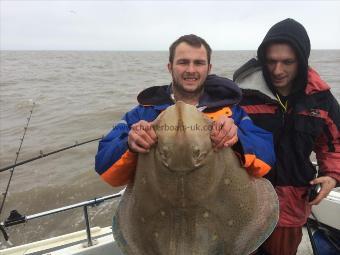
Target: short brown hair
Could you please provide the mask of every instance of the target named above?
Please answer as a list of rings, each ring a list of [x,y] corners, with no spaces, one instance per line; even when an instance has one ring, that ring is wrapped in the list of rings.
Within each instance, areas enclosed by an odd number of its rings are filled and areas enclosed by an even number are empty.
[[[174,59],[176,47],[181,43],[184,42],[190,45],[191,46],[199,48],[200,47],[203,45],[207,52],[208,65],[210,62],[212,52],[211,48],[207,42],[203,39],[200,37],[193,34],[189,34],[191,35],[186,35],[182,36],[172,43],[169,49],[169,62],[172,63]]]

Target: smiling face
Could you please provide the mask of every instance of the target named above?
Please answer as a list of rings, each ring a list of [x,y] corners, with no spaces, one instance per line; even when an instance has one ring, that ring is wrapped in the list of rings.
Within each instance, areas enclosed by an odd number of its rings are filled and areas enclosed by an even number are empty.
[[[201,93],[203,89],[203,85],[209,73],[212,65],[208,63],[208,59],[207,52],[204,46],[202,45],[199,47],[194,47],[182,41],[176,48],[174,57],[173,62],[168,64],[168,69],[172,76],[173,82],[173,88],[176,100],[176,96],[182,99],[185,98],[198,98]]]
[[[297,57],[292,47],[285,43],[276,43],[268,46],[266,50],[266,66],[270,76],[272,83],[276,88],[279,93],[284,96],[287,96],[290,92],[292,88],[294,79],[296,78],[298,71],[298,62]]]

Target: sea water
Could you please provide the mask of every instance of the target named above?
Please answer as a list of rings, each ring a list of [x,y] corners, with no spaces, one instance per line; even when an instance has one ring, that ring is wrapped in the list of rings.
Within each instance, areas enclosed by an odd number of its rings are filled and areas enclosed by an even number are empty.
[[[1,51],[1,59],[0,97],[0,169],[14,162],[32,105],[35,103],[25,138],[19,156],[18,161],[38,156],[41,151],[45,153],[86,140],[99,137],[108,133],[114,124],[119,121],[123,114],[137,104],[136,97],[139,91],[151,86],[169,84],[171,77],[167,71],[168,52],[103,52],[49,51]],[[22,214],[27,215],[110,194],[118,190],[103,182],[94,170],[94,157],[99,143],[95,142],[53,155],[15,168],[8,195],[0,221],[4,221],[10,211],[16,209]],[[81,208],[70,212],[66,212],[31,221],[25,224],[9,228],[8,232],[13,243],[20,244],[82,229],[85,228]],[[332,92],[339,102],[340,96],[340,50],[319,50],[311,53],[310,64],[332,88]],[[212,57],[212,73],[231,78],[234,71],[246,61],[255,55],[256,51],[215,51]],[[112,212],[117,203],[109,202],[90,210],[91,225],[107,226],[111,224]],[[0,193],[4,192],[10,175],[10,171],[0,173]]]

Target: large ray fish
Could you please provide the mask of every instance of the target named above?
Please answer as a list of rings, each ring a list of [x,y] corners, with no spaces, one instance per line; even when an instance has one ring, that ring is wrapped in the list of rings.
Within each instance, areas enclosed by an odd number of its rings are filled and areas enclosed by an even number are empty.
[[[272,232],[278,220],[278,201],[275,191],[272,186],[266,179],[250,177],[245,169],[241,167],[239,160],[231,148],[226,148],[217,152],[213,150],[210,138],[211,122],[193,106],[178,102],[160,114],[156,121],[155,131],[158,137],[158,144],[146,154],[139,154],[137,167],[134,180],[127,188],[114,217],[113,226],[114,237],[125,255],[220,255],[224,254],[247,255],[257,249]]]

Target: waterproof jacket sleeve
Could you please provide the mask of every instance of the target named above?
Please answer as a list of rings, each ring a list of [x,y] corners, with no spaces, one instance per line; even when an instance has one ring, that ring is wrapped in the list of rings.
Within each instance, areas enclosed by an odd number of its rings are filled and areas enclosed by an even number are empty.
[[[233,113],[232,117],[238,127],[238,133],[239,143],[241,148],[240,155],[245,167],[251,175],[258,177],[263,176],[268,173],[274,164],[276,159],[275,156],[272,134],[269,132],[254,125],[253,121],[250,118],[242,108],[237,105],[232,108]]]
[[[101,178],[113,186],[118,186],[125,185],[131,179],[135,169],[137,160],[137,154],[133,153],[128,150],[128,135],[131,125],[139,121],[140,120],[137,107],[124,115],[121,121],[117,123],[114,127],[99,143],[98,150],[95,159],[95,169],[98,174],[100,174]]]
[[[324,175],[332,177],[337,181],[337,186],[340,186],[340,135],[339,131],[340,125],[340,108],[338,103],[332,94],[329,93],[329,100],[326,100],[331,104],[327,112],[321,110],[319,111],[322,119],[324,120],[324,127],[321,135],[317,138],[316,143],[314,149],[318,163],[319,167],[320,175]]]
[[[135,172],[137,161],[137,154],[128,150],[128,134],[132,125],[143,119],[147,121],[151,121],[155,119],[157,114],[154,110],[147,107],[137,106],[123,116],[122,120],[116,124],[114,128],[99,142],[98,150],[95,159],[95,169],[102,179],[113,186],[120,186],[125,185],[132,180]]]

